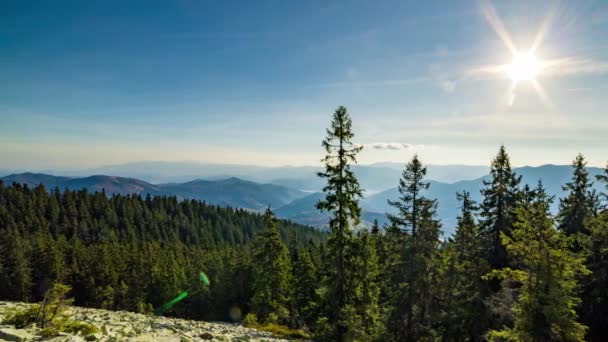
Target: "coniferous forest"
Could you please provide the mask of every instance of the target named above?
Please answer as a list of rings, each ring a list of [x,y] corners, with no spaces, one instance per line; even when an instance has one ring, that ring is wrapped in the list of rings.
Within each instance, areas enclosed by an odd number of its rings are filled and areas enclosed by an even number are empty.
[[[542,184],[524,184],[512,169],[510,157],[503,145],[491,163],[491,174],[482,191],[483,201],[475,203],[468,192],[455,193],[461,205],[455,235],[442,236],[442,224],[436,216],[437,201],[424,195],[431,184],[425,179],[426,167],[417,156],[406,162],[398,187],[400,195],[389,203],[395,210],[386,226],[363,226],[359,201],[364,194],[352,169],[362,148],[355,143],[351,118],[343,106],[334,113],[323,143],[325,170],[317,175],[326,181],[325,198],[317,203],[318,210],[331,214],[327,232],[276,219],[270,209],[262,215],[239,209],[223,208],[196,201],[180,201],[174,197],[109,196],[104,193],[50,189],[0,183],[0,300],[39,301],[54,282],[71,285],[75,305],[150,313],[185,290],[189,296],[164,314],[173,316],[205,320],[233,320],[259,324],[274,323],[308,331],[318,341],[603,341],[608,334],[608,171],[593,180],[586,171],[585,157],[577,155],[572,164],[572,180],[563,186],[567,196],[558,199],[548,196]],[[603,194],[591,190],[593,181],[606,185]],[[549,209],[552,203],[559,203],[559,214],[552,216]],[[202,283],[198,275],[203,272],[209,277],[209,285]]]

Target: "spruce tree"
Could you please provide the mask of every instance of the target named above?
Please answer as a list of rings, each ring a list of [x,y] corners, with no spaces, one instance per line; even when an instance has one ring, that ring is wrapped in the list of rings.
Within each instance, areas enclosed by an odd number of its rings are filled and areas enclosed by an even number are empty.
[[[293,301],[295,320],[298,326],[302,326],[309,329],[313,327],[317,316],[319,301],[317,290],[319,286],[319,277],[317,267],[314,262],[312,254],[315,251],[308,248],[303,248],[297,251],[293,267],[294,280]]]
[[[608,209],[596,217],[589,218],[586,224],[589,230],[587,267],[593,273],[585,279],[586,281],[584,288],[583,302],[580,311],[583,322],[590,327],[587,338],[590,341],[604,341],[606,336],[608,336],[608,235]]]
[[[440,225],[436,218],[436,201],[426,198],[422,193],[429,188],[429,183],[425,182],[426,169],[415,155],[403,171],[398,188],[400,195],[397,200],[390,200],[389,204],[397,209],[397,214],[387,214],[392,226],[386,235],[404,243],[395,250],[400,256],[390,266],[388,277],[395,281],[394,287],[389,290],[391,310],[388,317],[386,339],[397,341],[416,341],[422,339],[431,339],[435,333],[432,327],[434,318],[433,294],[436,277],[436,266],[438,255]]]
[[[515,322],[513,327],[493,330],[488,335],[490,341],[582,341],[587,327],[578,322],[575,309],[580,302],[578,294],[578,276],[589,273],[584,264],[584,258],[571,250],[573,240],[564,233],[555,229],[549,210],[552,199],[541,190],[533,203],[523,205],[516,210],[517,220],[509,235],[502,233],[501,238],[509,254],[517,263],[518,269],[506,268],[493,270],[488,276],[514,280],[521,283],[521,286],[514,309]]]
[[[593,183],[589,179],[589,174],[586,168],[586,162],[582,154],[579,154],[572,163],[573,171],[572,181],[566,184],[562,189],[567,192],[566,197],[560,200],[558,219],[559,223],[559,229],[563,231],[568,235],[580,233],[587,234],[588,232],[585,226],[585,220],[592,215],[595,207],[596,198],[591,191],[591,187]]]
[[[520,199],[519,185],[521,181],[521,176],[517,176],[511,167],[509,157],[504,146],[501,146],[496,158],[492,161],[490,175],[492,179],[483,182],[485,187],[481,192],[484,198],[481,207],[481,220],[480,225],[481,241],[484,252],[484,256],[490,264],[492,268],[501,268],[508,265],[507,255],[504,247],[501,242],[501,233],[509,234],[515,218],[514,212]]]
[[[458,224],[454,236],[442,249],[443,260],[442,274],[443,282],[440,287],[443,292],[442,297],[443,304],[442,325],[442,339],[447,341],[454,340],[480,340],[489,325],[489,313],[483,302],[482,292],[484,288],[482,278],[488,271],[488,267],[481,255],[481,247],[476,220],[474,215],[478,208],[477,204],[470,198],[470,193],[465,191],[456,195],[461,204],[461,211],[458,217]]]
[[[321,335],[325,338],[337,341],[354,339],[354,327],[361,324],[360,317],[357,317],[354,299],[355,279],[355,269],[353,245],[353,228],[359,224],[361,212],[358,201],[362,196],[362,191],[356,178],[351,168],[351,164],[356,163],[356,156],[363,148],[353,143],[352,121],[345,107],[340,106],[334,113],[332,121],[322,145],[325,149],[327,154],[323,161],[325,165],[325,171],[317,174],[321,177],[326,179],[327,183],[323,190],[325,194],[325,199],[317,203],[317,208],[322,211],[328,211],[331,215],[329,222],[329,237],[327,241],[327,261],[330,268],[326,271],[324,300],[326,304],[325,314],[320,318],[319,323],[323,327]]]
[[[379,281],[380,279],[380,271],[376,246],[375,236],[363,228],[357,235],[354,246],[356,264],[355,271],[356,284],[355,295],[357,314],[361,319],[361,326],[355,327],[358,331],[355,335],[355,340],[366,341],[375,340],[380,337],[383,328],[380,318],[380,308],[378,304],[380,289]]]
[[[292,279],[291,276],[291,262],[288,249],[281,239],[278,229],[276,220],[270,208],[265,213],[264,218],[266,227],[258,234],[254,243],[254,265],[255,270],[254,287],[254,294],[252,300],[252,310],[261,322],[274,321],[278,320],[283,323],[289,320],[289,306],[291,298]]]

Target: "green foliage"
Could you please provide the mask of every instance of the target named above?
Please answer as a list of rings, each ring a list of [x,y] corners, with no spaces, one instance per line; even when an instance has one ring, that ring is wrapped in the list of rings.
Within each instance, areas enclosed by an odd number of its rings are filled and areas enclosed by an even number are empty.
[[[415,155],[403,172],[398,188],[400,195],[398,200],[388,202],[398,210],[397,215],[388,215],[392,225],[390,232],[386,236],[394,240],[387,243],[397,255],[392,261],[388,268],[389,278],[392,282],[387,298],[390,309],[388,314],[386,339],[394,341],[414,341],[434,339],[437,333],[434,328],[439,315],[438,306],[436,302],[439,276],[438,272],[440,223],[436,218],[436,201],[428,199],[422,195],[423,191],[428,189],[429,183],[425,182],[426,169]]]
[[[579,233],[587,234],[588,230],[585,226],[585,220],[594,213],[594,209],[597,205],[595,202],[597,199],[594,193],[591,192],[592,183],[589,179],[589,174],[586,168],[586,161],[580,153],[572,163],[573,171],[572,181],[566,184],[562,189],[567,192],[567,197],[560,199],[560,210],[558,216],[559,228],[569,235]]]
[[[354,306],[356,314],[356,320],[354,323],[358,330],[355,334],[355,339],[362,341],[374,340],[381,336],[383,329],[378,301],[380,293],[380,275],[379,262],[376,249],[376,237],[364,229],[358,233],[354,241],[355,278],[354,299]]]
[[[345,107],[339,107],[334,113],[330,127],[322,144],[327,154],[323,160],[326,170],[318,174],[328,182],[323,189],[326,198],[317,204],[317,208],[322,211],[327,211],[331,213],[329,224],[329,237],[327,243],[327,262],[328,268],[325,273],[324,282],[325,291],[322,298],[323,306],[320,321],[324,327],[320,338],[332,340],[343,340],[352,335],[352,329],[362,325],[362,317],[357,313],[368,309],[355,307],[363,303],[355,303],[355,289],[358,285],[355,273],[356,269],[353,228],[359,224],[361,212],[358,201],[362,196],[362,191],[356,178],[351,168],[351,164],[356,162],[356,156],[363,147],[353,144],[352,122]]]
[[[55,337],[59,335],[59,330],[58,330],[54,327],[47,327],[45,328],[40,330],[37,334],[43,338],[47,339]]]
[[[596,217],[589,218],[586,222],[586,226],[590,232],[586,245],[586,250],[588,254],[587,262],[587,266],[593,274],[585,279],[583,298],[583,302],[580,310],[582,321],[590,327],[588,338],[591,341],[602,341],[608,334],[608,285],[608,246],[608,209]]]
[[[29,248],[27,241],[22,234],[19,229],[0,225],[0,260],[2,264],[2,271],[0,274],[0,298],[11,300],[20,300],[27,301],[31,299],[31,290],[33,285],[31,264],[28,258]],[[0,214],[7,211],[3,210]]]
[[[74,321],[69,320],[64,322],[59,326],[59,331],[75,335],[80,335],[84,336],[92,334],[99,332],[99,329],[93,325],[86,322]]]
[[[294,287],[292,304],[294,317],[297,326],[313,327],[317,318],[317,313],[320,299],[317,293],[317,290],[320,284],[319,277],[318,266],[313,259],[313,255],[319,253],[316,249],[314,245],[310,244],[306,249],[302,248],[296,252],[293,270],[294,276]]]
[[[289,304],[291,300],[292,279],[291,268],[291,263],[289,252],[280,237],[275,218],[272,212],[268,209],[265,215],[266,228],[260,232],[256,238],[254,245],[254,294],[252,300],[252,310],[262,322],[283,323],[288,321],[289,317]]]
[[[292,329],[287,326],[271,323],[267,324],[256,324],[248,325],[248,327],[259,330],[269,332],[278,337],[284,338],[295,339],[310,339],[311,335],[300,329]]]
[[[443,247],[441,251],[440,274],[439,296],[442,310],[440,317],[439,330],[443,340],[448,340],[455,335],[464,339],[473,340],[479,340],[485,333],[489,324],[490,316],[482,295],[485,285],[481,277],[488,272],[488,266],[481,253],[481,245],[478,233],[478,228],[474,216],[477,206],[467,191],[456,195],[462,204],[455,235]]]
[[[584,265],[584,258],[571,250],[573,239],[555,229],[553,220],[549,215],[550,200],[540,195],[536,201],[522,206],[516,210],[517,221],[510,237],[502,233],[502,240],[508,252],[519,265],[518,269],[505,268],[493,271],[487,276],[508,279],[513,279],[521,283],[521,289],[514,308],[515,327],[489,333],[489,338],[497,340],[540,341],[583,341],[587,327],[577,321],[576,308],[581,301],[577,294],[578,287],[577,276],[590,273]]]
[[[0,188],[0,300],[39,301],[55,281],[71,285],[75,305],[148,313],[174,297],[179,290],[189,289],[189,297],[166,314],[183,317],[213,320],[230,320],[228,309],[235,304],[248,312],[253,289],[252,240],[265,226],[263,216],[243,210],[210,206],[197,201],[179,201],[173,197],[106,196],[102,193],[91,194],[86,191],[55,190],[48,192],[41,186],[34,189],[18,184]],[[324,241],[326,234],[314,229],[277,219],[277,229],[282,239],[289,238],[296,249],[313,241],[318,244]],[[200,282],[199,274],[203,270],[211,280],[210,287]]]
[[[508,263],[506,251],[501,242],[501,234],[505,234],[509,235],[515,220],[515,211],[520,201],[521,192],[519,190],[521,179],[511,168],[510,159],[504,146],[501,146],[497,155],[492,162],[490,171],[491,179],[483,182],[485,187],[482,191],[484,198],[481,208],[481,222],[480,229],[481,241],[485,259],[490,263],[491,267],[496,268],[506,267]]]
[[[66,311],[73,300],[65,297],[71,288],[67,285],[56,283],[52,287],[46,294],[41,305],[35,304],[20,310],[15,310],[7,316],[3,323],[13,325],[17,328],[25,328],[35,324],[42,329],[39,334],[43,337],[48,338],[56,336],[61,332],[72,334],[88,335],[100,331],[94,326],[85,322],[74,321],[67,316]]]
[[[40,327],[44,328],[55,323],[56,321],[64,318],[67,307],[73,303],[73,299],[66,298],[67,293],[71,290],[71,287],[67,285],[56,283],[52,287],[47,293],[40,307],[37,317],[37,322]]]
[[[256,315],[253,313],[248,313],[243,319],[241,322],[244,326],[251,326],[256,325],[258,324],[258,320]]]
[[[40,309],[40,305],[32,305],[24,309],[13,309],[9,312],[5,318],[2,323],[4,324],[13,325],[18,329],[25,328],[37,322],[38,314]]]
[[[487,335],[487,340],[493,342],[517,342],[521,341],[519,338],[518,334],[511,329],[507,328],[504,329],[499,331],[490,331]]]

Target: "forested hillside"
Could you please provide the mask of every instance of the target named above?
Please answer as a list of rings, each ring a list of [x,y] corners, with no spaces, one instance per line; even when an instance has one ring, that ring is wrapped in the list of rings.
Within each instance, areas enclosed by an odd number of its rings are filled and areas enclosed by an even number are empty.
[[[263,217],[243,210],[210,206],[197,201],[179,201],[174,197],[107,196],[102,192],[92,193],[85,191],[48,191],[42,186],[32,188],[22,185],[7,186],[0,183],[0,298],[6,300],[39,301],[52,282],[71,284],[77,305],[147,312],[171,299],[181,291],[190,291],[190,297],[170,314],[201,319],[227,320],[230,308],[234,306],[247,310],[252,288],[250,242],[264,226]],[[314,229],[281,220],[279,226],[281,236],[292,250],[310,244],[315,247],[325,236]],[[211,286],[207,288],[199,280],[199,272],[209,274]]]

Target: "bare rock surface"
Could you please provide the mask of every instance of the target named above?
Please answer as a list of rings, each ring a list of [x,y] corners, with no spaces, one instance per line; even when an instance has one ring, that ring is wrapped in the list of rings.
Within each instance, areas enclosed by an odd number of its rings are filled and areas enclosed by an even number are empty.
[[[34,327],[25,329],[19,329],[2,323],[8,312],[14,309],[23,309],[32,304],[11,302],[0,302],[0,341],[51,341],[55,342],[84,341],[97,341],[101,342],[120,341],[134,341],[141,342],[148,341],[171,342],[210,341],[261,341],[287,341],[276,337],[269,333],[244,327],[238,324],[218,322],[206,322],[163,317],[155,317],[124,311],[113,311],[76,307],[71,307],[68,312],[72,319],[89,323],[97,327],[101,332],[86,336],[78,336],[61,333],[60,336],[45,339],[38,335],[40,329]]]

